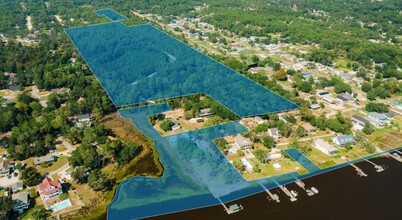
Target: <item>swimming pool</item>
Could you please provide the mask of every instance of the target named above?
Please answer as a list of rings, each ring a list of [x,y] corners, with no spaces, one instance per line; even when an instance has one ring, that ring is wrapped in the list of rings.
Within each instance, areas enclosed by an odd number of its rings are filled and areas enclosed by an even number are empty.
[[[52,209],[52,212],[55,212],[66,208],[71,206],[72,205],[70,199],[68,199],[63,201],[62,201],[53,205],[51,209]]]

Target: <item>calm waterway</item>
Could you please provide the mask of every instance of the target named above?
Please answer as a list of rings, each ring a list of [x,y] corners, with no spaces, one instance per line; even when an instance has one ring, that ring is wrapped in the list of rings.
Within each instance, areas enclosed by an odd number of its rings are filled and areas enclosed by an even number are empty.
[[[332,219],[351,219],[355,220],[360,219],[398,220],[402,219],[402,164],[393,159],[383,158],[370,159],[376,163],[385,167],[385,171],[378,173],[374,170],[373,166],[367,162],[362,162],[357,164],[364,172],[368,174],[368,177],[359,177],[354,169],[350,166],[304,180],[307,187],[315,187],[319,190],[319,194],[309,197],[295,183],[287,185],[288,190],[296,190],[299,194],[297,202],[290,202],[283,192],[278,189],[271,190],[280,196],[281,202],[279,203],[268,201],[266,193],[261,193],[235,201],[234,203],[240,204],[244,207],[243,211],[228,216],[223,210],[223,206],[216,206],[149,218],[153,220],[175,220],[186,219],[186,220],[239,219],[255,220],[262,219],[323,219],[327,220]]]

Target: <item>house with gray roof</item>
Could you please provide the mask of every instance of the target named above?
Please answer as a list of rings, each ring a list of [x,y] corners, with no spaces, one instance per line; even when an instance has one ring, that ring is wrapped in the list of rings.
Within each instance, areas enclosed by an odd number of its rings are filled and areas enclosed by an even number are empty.
[[[269,136],[273,137],[275,140],[276,140],[282,136],[280,134],[278,128],[269,128],[267,132]]]
[[[340,147],[344,147],[345,145],[350,143],[351,144],[355,144],[356,142],[355,137],[354,139],[353,135],[339,135],[341,136],[337,136],[333,138],[333,142],[338,146]]]
[[[13,192],[15,192],[23,190],[23,182],[17,182],[11,185],[11,187]]]
[[[382,114],[375,112],[371,112],[368,114],[368,118],[372,123],[373,124],[377,127],[382,127],[386,125],[387,123],[388,125],[388,118],[383,114]]]
[[[81,115],[77,115],[76,118],[76,126],[81,127],[87,126],[91,126],[91,115],[89,114],[83,114]]]
[[[35,157],[34,159],[34,163],[35,165],[39,165],[44,163],[53,162],[55,161],[55,157],[52,155],[49,154],[41,157]]]
[[[4,160],[0,162],[0,175],[7,174],[9,174],[11,170],[13,167],[11,166],[9,161],[8,160]]]
[[[29,197],[29,193],[26,191],[18,193],[12,195],[12,199],[15,203],[14,207],[13,208],[14,211],[20,213],[20,214],[24,212],[24,210],[29,208],[30,202]]]
[[[247,138],[239,134],[237,135],[236,135],[234,139],[235,143],[236,146],[240,149],[248,149],[252,147],[252,142],[250,138]]]

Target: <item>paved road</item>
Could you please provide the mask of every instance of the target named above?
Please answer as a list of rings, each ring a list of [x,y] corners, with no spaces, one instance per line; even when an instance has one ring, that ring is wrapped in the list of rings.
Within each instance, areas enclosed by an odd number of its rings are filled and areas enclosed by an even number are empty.
[[[63,142],[62,143],[67,149],[70,153],[73,151],[74,151],[74,149],[73,145],[66,141],[66,139],[65,141],[63,137],[59,137],[59,140]]]
[[[57,174],[63,171],[66,171],[69,167],[69,163],[67,163],[65,164],[61,167],[49,173],[49,176],[51,176],[55,174]]]

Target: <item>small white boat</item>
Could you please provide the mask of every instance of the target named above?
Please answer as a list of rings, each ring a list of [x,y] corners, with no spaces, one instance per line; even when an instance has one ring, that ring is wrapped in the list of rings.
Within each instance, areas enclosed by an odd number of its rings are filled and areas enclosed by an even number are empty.
[[[319,193],[318,189],[314,188],[316,187],[311,187],[311,190],[316,194],[318,194]]]
[[[298,196],[298,194],[295,190],[291,190],[292,195],[296,197]]]

